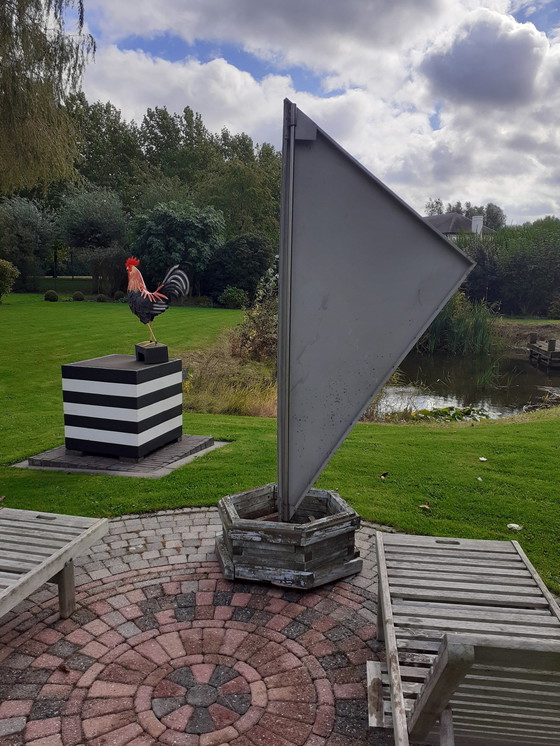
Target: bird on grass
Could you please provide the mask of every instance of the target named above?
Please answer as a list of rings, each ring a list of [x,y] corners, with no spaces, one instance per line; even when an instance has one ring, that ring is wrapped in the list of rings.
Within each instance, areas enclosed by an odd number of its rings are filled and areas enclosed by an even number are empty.
[[[187,296],[189,289],[189,282],[186,272],[178,264],[169,269],[164,279],[154,292],[148,291],[141,273],[138,268],[139,260],[134,257],[129,257],[125,263],[128,274],[128,303],[131,310],[139,319],[142,323],[147,325],[150,331],[150,342],[157,342],[151,323],[155,317],[166,311],[169,306],[171,300],[179,300]]]

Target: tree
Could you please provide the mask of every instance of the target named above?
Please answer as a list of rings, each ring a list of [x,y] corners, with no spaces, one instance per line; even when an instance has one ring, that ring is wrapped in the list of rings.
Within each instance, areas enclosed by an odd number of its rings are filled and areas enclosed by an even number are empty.
[[[84,19],[83,0],[4,0],[0,6],[0,193],[6,194],[22,188],[31,188],[40,182],[46,183],[71,176],[76,149],[74,130],[64,104],[69,94],[79,88],[83,70],[88,58],[95,50],[92,36],[82,34]],[[65,10],[77,6],[77,33],[69,36],[65,31]]]
[[[2,301],[2,296],[8,294],[11,290],[15,281],[19,274],[18,270],[11,262],[0,259],[0,304]]]
[[[250,234],[239,236],[230,240],[218,249],[208,266],[205,273],[204,285],[205,291],[216,298],[228,286],[239,288],[247,293],[251,302],[253,301],[259,282],[269,267],[274,256],[274,250],[271,244],[264,237]]]
[[[176,201],[165,204],[160,204],[148,211],[136,216],[134,228],[135,237],[133,249],[142,263],[142,272],[148,284],[154,286],[161,281],[170,267],[178,263],[186,265],[190,270],[191,282],[196,291],[200,292],[200,282],[202,274],[213,255],[223,240],[224,228],[223,214],[212,207],[199,208],[191,204],[181,204]]]
[[[127,231],[127,220],[119,198],[116,193],[106,189],[74,191],[66,199],[58,215],[58,223],[60,236],[64,244],[72,249],[77,249],[88,260],[94,282],[93,291],[113,294],[120,286],[125,277],[123,268],[126,257]]]
[[[78,153],[76,165],[78,173],[94,186],[112,190],[118,194],[124,205],[130,208],[134,208],[136,195],[144,188],[144,184],[153,176],[141,147],[139,130],[135,123],[123,120],[121,112],[109,102],[89,104],[82,92],[70,97],[67,107],[77,131]]]
[[[426,216],[440,215],[444,213],[443,203],[440,198],[429,198],[425,204],[425,210]]]
[[[438,198],[429,198],[425,204],[425,212],[427,216],[439,215],[449,213],[456,213],[471,218],[477,215],[483,216],[485,226],[496,231],[506,226],[506,216],[503,210],[497,205],[493,203],[487,203],[487,205],[474,205],[467,201],[464,206],[459,200],[453,204],[448,202],[444,210],[442,199]]]
[[[34,289],[31,278],[43,273],[43,266],[50,258],[50,250],[54,234],[54,222],[51,214],[47,211],[43,211],[37,202],[21,197],[14,197],[0,202],[0,258],[10,262],[17,268],[19,275],[16,285],[16,289]]]

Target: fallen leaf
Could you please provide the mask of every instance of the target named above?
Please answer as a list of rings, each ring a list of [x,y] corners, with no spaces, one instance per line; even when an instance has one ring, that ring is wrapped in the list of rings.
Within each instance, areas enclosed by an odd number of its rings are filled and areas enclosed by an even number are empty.
[[[479,461],[484,462],[488,461],[487,460],[487,458],[483,457],[479,457]]]
[[[482,481],[482,478],[481,477],[477,477],[477,481]]]
[[[380,476],[381,479],[385,479],[389,472],[388,471],[384,471],[386,472],[383,472]]]
[[[523,526],[513,523],[507,524],[507,526],[509,530],[515,531],[519,531],[523,529]]]
[[[430,510],[432,509],[428,500],[426,500],[425,503],[419,506],[421,509]]]

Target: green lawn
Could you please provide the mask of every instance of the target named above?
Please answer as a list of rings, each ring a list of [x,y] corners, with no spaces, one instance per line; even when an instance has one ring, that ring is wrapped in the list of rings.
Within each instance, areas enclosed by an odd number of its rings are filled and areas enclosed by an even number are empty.
[[[338,490],[364,518],[415,533],[483,538],[513,538],[505,524],[517,523],[525,527],[516,536],[551,588],[560,593],[560,494],[559,490],[560,412],[551,410],[520,418],[471,424],[430,425],[426,424],[393,425],[359,424],[354,430],[318,482],[320,486]],[[134,343],[146,338],[143,329],[124,304],[48,304],[32,296],[11,296],[0,307],[0,328],[7,343],[0,357],[0,383],[3,405],[0,423],[0,463],[9,464],[63,442],[60,364],[112,353],[132,353]],[[215,504],[223,495],[274,481],[276,452],[275,420],[186,413],[183,428],[192,434],[208,434],[231,443],[158,480],[56,473],[0,467],[0,490],[5,506],[108,516],[137,511]],[[240,312],[209,309],[173,308],[155,322],[157,334],[170,345],[171,354],[209,344],[223,327],[237,322]],[[419,507],[428,501],[430,510]]]

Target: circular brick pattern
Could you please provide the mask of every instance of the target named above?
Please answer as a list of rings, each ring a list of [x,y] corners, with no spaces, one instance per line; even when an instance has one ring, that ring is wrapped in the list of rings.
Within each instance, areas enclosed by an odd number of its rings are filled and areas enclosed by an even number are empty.
[[[250,684],[234,667],[204,663],[192,666],[181,666],[165,677],[154,689],[152,697],[152,711],[161,722],[172,730],[177,730],[175,726],[185,724],[184,731],[190,734],[210,733],[221,729],[225,722],[232,726],[249,708],[252,702]]]
[[[69,620],[59,620],[54,596],[40,597],[0,620],[0,744],[22,746],[35,741],[55,746],[97,746],[132,743],[136,746],[212,746],[219,743],[235,746],[360,746],[385,741],[373,739],[367,725],[365,661],[376,657],[375,607],[370,593],[347,580],[305,593],[265,585],[225,581],[215,561],[186,561],[91,579],[77,588],[78,608]]]

